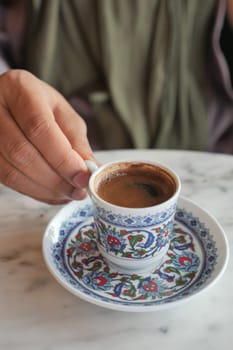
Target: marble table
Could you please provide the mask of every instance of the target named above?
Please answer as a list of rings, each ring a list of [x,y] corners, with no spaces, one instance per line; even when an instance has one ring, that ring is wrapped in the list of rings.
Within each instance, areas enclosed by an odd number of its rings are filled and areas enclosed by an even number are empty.
[[[74,296],[60,286],[46,268],[41,249],[44,230],[50,220],[61,207],[43,204],[4,187],[0,186],[0,305],[0,350],[19,350],[65,350],[78,349],[82,350],[97,349],[163,349],[200,349],[207,350],[232,349],[233,339],[233,260],[231,256],[224,274],[216,284],[191,300],[168,310],[144,313],[123,312],[106,309],[86,302]],[[124,151],[97,152],[95,157],[102,162],[116,159],[139,159],[158,160],[173,167],[181,177],[182,185],[182,195],[194,201],[215,216],[225,230],[231,250],[233,246],[233,156],[183,151],[149,150]]]

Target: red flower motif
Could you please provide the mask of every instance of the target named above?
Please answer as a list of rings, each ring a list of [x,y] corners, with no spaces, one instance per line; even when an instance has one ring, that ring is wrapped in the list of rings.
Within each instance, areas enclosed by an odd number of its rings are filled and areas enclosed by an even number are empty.
[[[191,263],[192,261],[192,259],[188,257],[180,257],[179,259],[179,263],[183,266],[187,265],[187,263]]]
[[[101,276],[98,276],[96,277],[97,283],[96,283],[98,286],[102,286],[106,284],[107,283],[107,279],[105,277]]]
[[[79,245],[79,249],[86,252],[90,252],[93,248],[91,242],[84,242]]]
[[[145,285],[144,284],[143,289],[147,292],[156,292],[158,291],[158,287],[156,283],[154,281],[150,281]]]
[[[73,252],[72,248],[68,248],[67,251],[67,255],[70,256],[71,256]]]
[[[83,232],[82,233],[83,236],[88,236],[88,230],[87,230]]]
[[[115,237],[111,235],[110,234],[107,238],[107,241],[110,246],[113,247],[117,245],[120,246],[121,244],[120,240]]]

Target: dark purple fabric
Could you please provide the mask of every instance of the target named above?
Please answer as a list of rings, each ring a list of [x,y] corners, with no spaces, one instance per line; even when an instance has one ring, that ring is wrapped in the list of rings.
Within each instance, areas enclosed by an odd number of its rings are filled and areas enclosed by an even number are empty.
[[[222,29],[226,14],[226,0],[219,0],[218,8],[214,25],[211,45],[210,60],[210,85],[208,86],[210,99],[208,112],[209,122],[209,151],[224,152],[233,154],[233,93],[229,68],[225,56],[221,49],[220,42],[221,31]]]

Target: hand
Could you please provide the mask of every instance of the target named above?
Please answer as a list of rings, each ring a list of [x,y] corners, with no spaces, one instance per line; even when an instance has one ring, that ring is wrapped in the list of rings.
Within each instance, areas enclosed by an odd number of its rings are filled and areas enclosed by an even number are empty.
[[[55,204],[64,203],[73,199],[83,199],[87,194],[83,189],[87,184],[89,176],[84,159],[93,159],[93,154],[88,142],[86,134],[86,125],[80,116],[76,113],[65,99],[57,91],[28,72],[21,70],[11,70],[0,76],[0,182],[17,191],[42,201]]]

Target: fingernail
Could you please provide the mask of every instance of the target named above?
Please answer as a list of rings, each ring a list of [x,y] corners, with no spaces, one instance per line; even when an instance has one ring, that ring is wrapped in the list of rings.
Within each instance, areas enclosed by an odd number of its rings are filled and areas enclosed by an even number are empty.
[[[76,188],[73,192],[72,191],[71,198],[74,200],[79,200],[83,199],[87,197],[87,192],[85,190]]]
[[[89,173],[81,172],[80,172],[74,176],[73,181],[74,185],[81,188],[87,187],[90,175]]]

